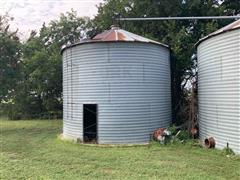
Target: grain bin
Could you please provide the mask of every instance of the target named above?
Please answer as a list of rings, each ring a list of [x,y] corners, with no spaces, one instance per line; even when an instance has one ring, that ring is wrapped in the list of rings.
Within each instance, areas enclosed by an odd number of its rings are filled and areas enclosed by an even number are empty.
[[[222,149],[228,145],[237,153],[240,153],[240,20],[239,20],[215,32],[200,40],[197,45],[198,59],[198,65],[199,69],[198,73],[199,105],[199,122],[200,138],[203,140],[208,137],[213,137],[216,142],[216,147]]]
[[[89,142],[95,141],[100,144],[141,144],[149,142],[151,133],[158,127],[169,127],[171,120],[170,62],[168,46],[123,30],[113,26],[111,29],[97,35],[92,39],[68,46],[62,49],[63,66],[63,138]]]

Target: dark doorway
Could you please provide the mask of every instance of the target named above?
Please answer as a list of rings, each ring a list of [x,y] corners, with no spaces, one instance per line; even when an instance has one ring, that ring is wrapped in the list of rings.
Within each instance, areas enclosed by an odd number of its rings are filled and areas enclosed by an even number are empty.
[[[97,104],[83,104],[83,130],[84,142],[89,143],[97,143]]]

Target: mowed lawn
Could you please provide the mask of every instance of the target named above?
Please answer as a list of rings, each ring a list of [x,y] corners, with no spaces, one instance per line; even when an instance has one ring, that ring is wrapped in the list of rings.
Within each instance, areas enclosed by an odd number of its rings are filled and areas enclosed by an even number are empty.
[[[228,157],[218,150],[209,150],[188,144],[184,145],[173,145],[161,146],[155,142],[147,146],[123,147],[101,147],[84,145],[61,141],[58,137],[62,130],[62,120],[28,120],[14,121],[0,120],[0,127],[1,131],[0,142],[1,146],[0,167],[0,179],[94,179],[205,179],[240,179],[240,156],[232,156]]]

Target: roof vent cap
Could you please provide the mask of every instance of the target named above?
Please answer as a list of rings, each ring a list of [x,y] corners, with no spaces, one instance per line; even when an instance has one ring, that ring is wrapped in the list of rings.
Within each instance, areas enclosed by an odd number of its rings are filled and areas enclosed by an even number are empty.
[[[120,29],[119,25],[111,25],[111,30],[116,30]]]

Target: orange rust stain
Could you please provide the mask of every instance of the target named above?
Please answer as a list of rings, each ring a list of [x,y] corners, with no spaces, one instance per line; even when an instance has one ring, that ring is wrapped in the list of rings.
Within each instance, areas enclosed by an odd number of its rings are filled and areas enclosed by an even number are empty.
[[[126,40],[126,37],[124,36],[125,35],[119,32],[118,33],[118,40],[122,40],[122,41]]]
[[[101,40],[106,36],[108,36],[106,35],[110,32],[105,31],[107,32],[103,32],[99,34],[92,38],[94,40]]]
[[[110,34],[103,39],[101,40],[108,41],[115,41],[116,40],[116,36],[114,31],[110,32],[112,33],[108,33]]]
[[[104,33],[99,34],[92,38],[92,40],[99,41],[124,41],[126,40],[126,36],[124,34],[114,30],[109,30],[111,31],[102,32]]]

